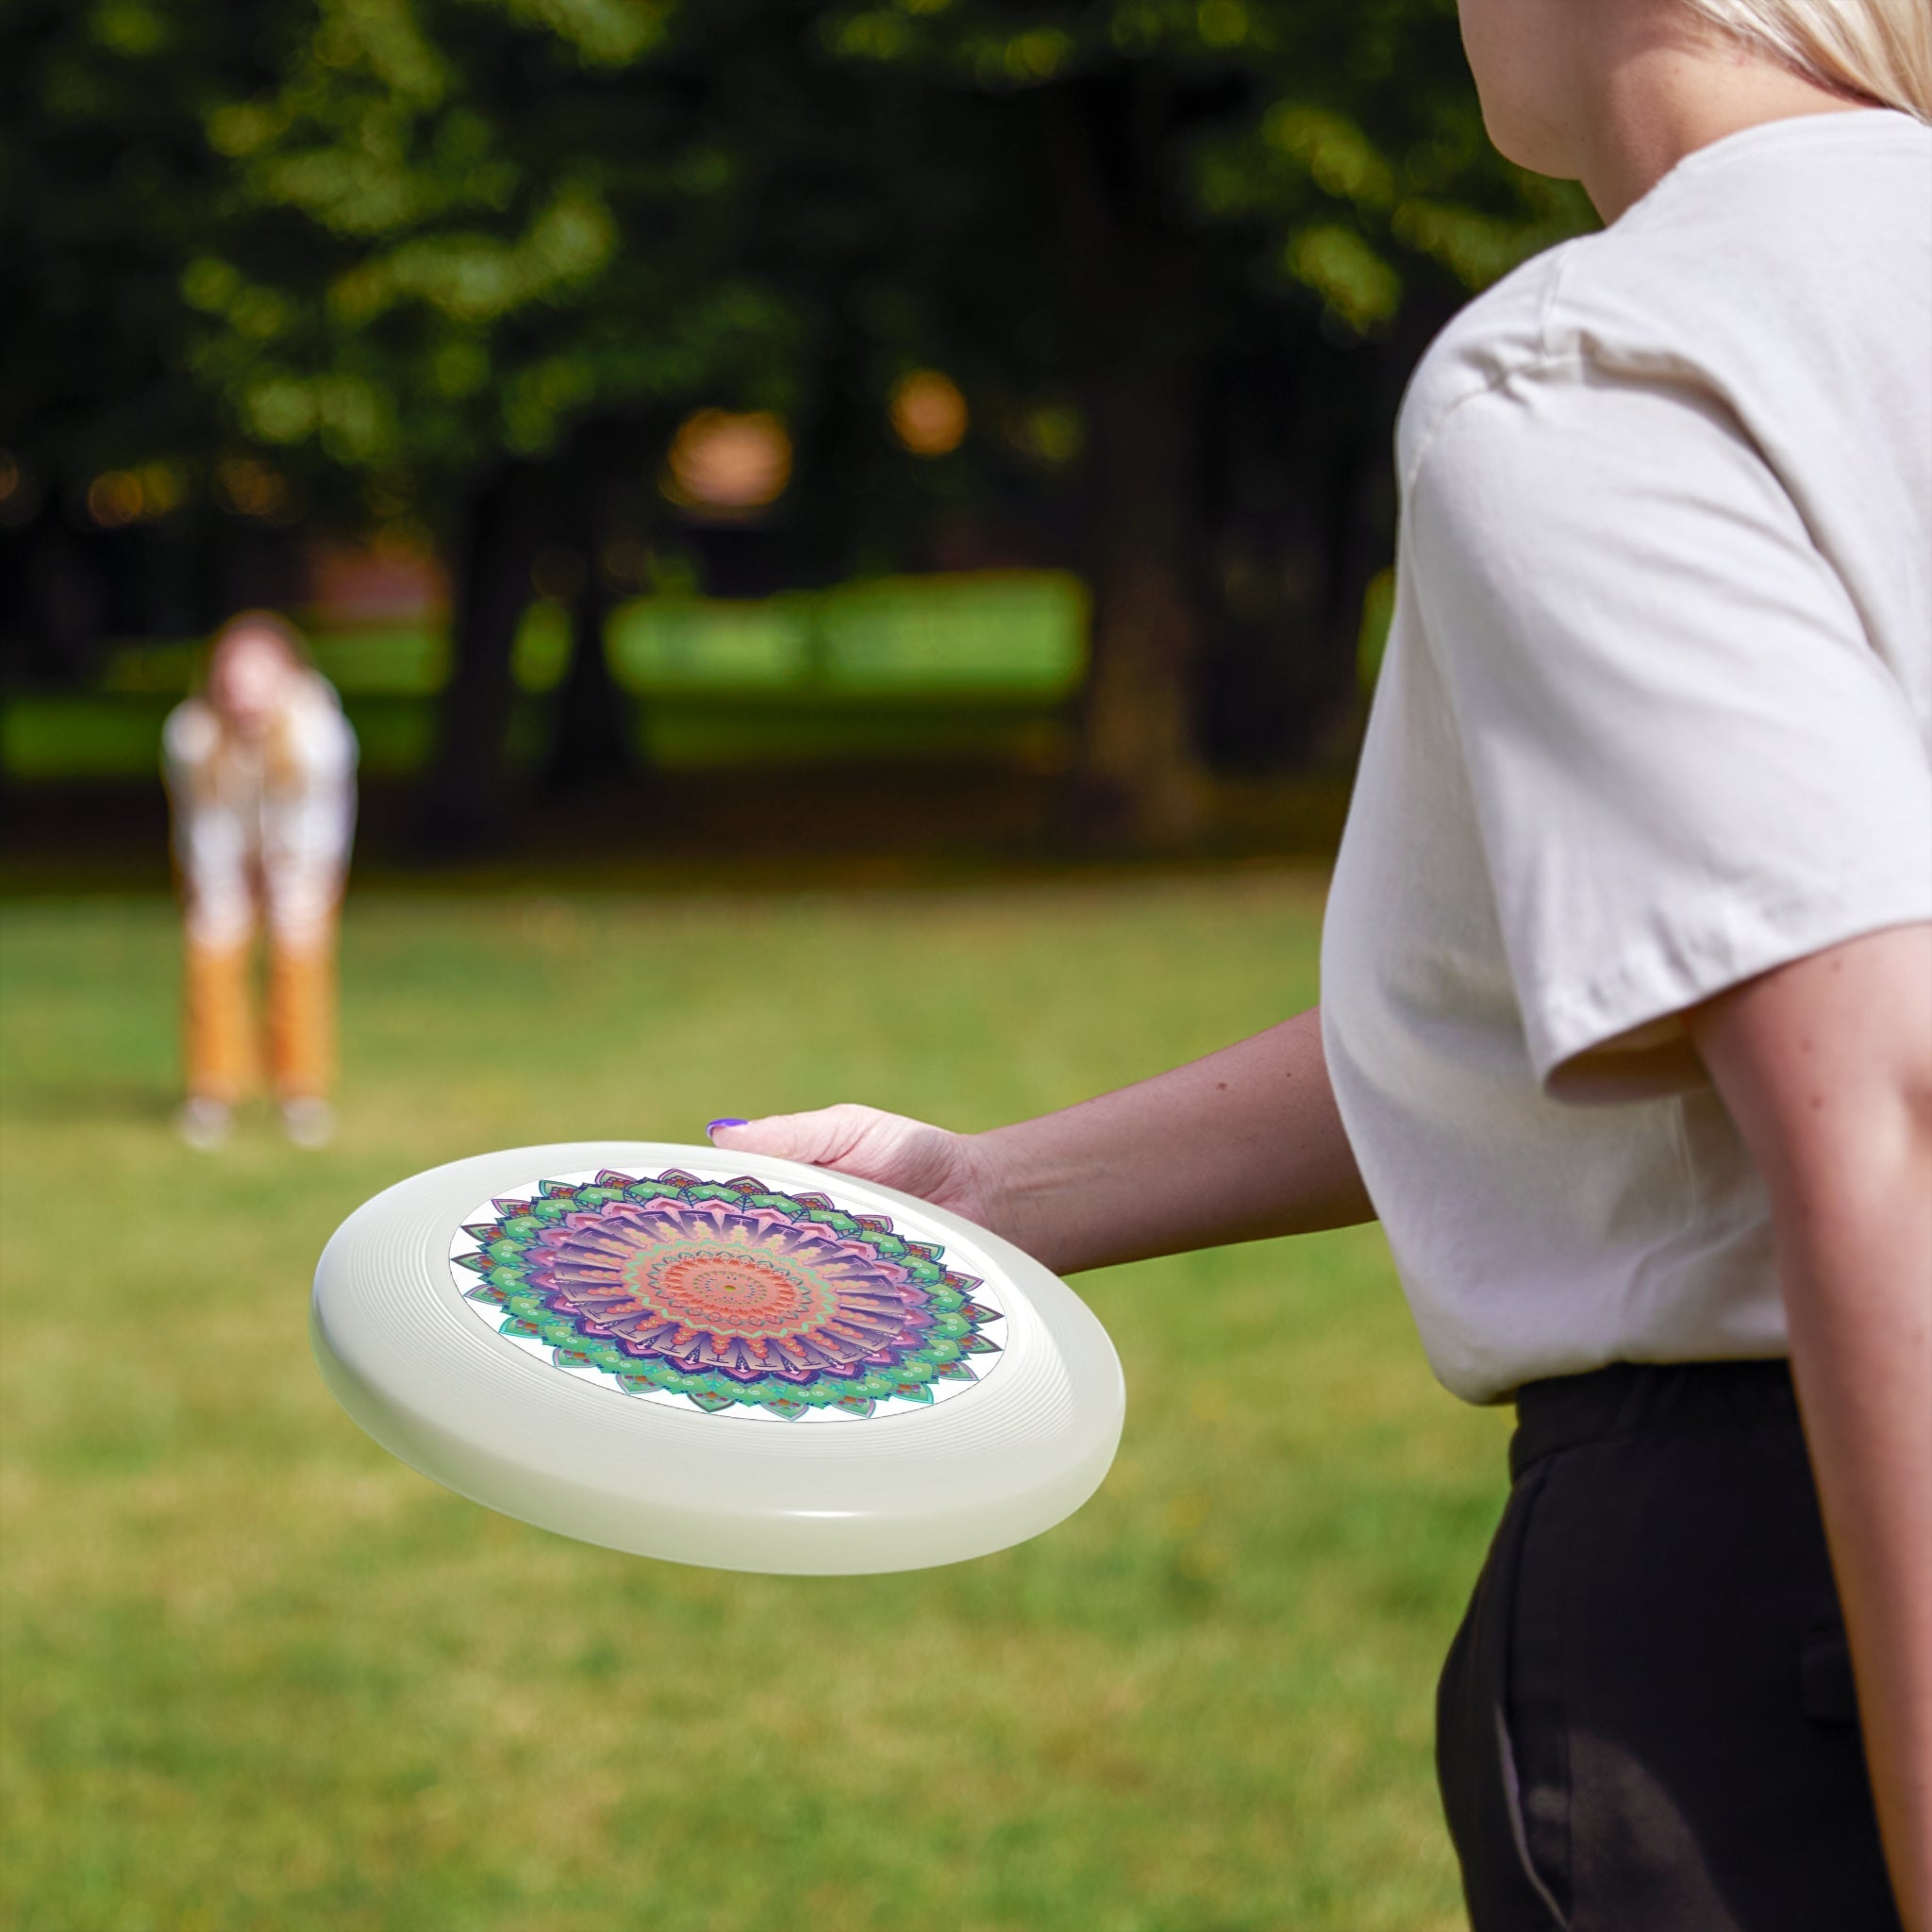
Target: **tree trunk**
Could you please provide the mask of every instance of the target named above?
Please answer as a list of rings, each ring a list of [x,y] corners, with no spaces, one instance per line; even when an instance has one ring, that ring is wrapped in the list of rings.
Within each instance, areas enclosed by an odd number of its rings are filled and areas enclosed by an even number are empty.
[[[470,498],[458,549],[451,675],[440,706],[437,748],[425,788],[419,824],[425,848],[434,857],[456,858],[496,848],[508,836],[512,811],[508,736],[516,698],[511,648],[532,593],[531,569],[541,537],[538,475],[526,464],[508,464],[498,471]]]
[[[582,559],[581,580],[571,601],[571,651],[567,673],[555,700],[550,743],[542,778],[543,791],[552,797],[575,798],[621,790],[638,780],[645,762],[637,740],[638,702],[621,689],[611,672],[604,634],[616,600],[606,559],[614,538],[641,541],[653,512],[638,502],[639,452],[660,445],[669,425],[647,415],[599,417],[579,425],[562,456],[563,479],[555,496],[568,525],[558,534]]]
[[[1094,531],[1091,548],[1094,603],[1091,664],[1084,700],[1084,764],[1092,780],[1124,806],[1130,831],[1139,841],[1164,847],[1184,843],[1199,829],[1204,788],[1195,724],[1192,675],[1200,628],[1189,580],[1192,565],[1187,482],[1193,472],[1191,406],[1174,369],[1149,358],[1131,365],[1091,389]]]
[[[603,632],[612,603],[596,560],[595,531],[582,587],[572,604],[572,643],[568,671],[557,696],[553,732],[542,789],[553,796],[578,797],[621,786],[635,775],[631,700],[618,686],[610,671]]]
[[[89,558],[87,541],[68,526],[57,503],[50,499],[31,525],[11,541],[19,545],[23,624],[19,634],[25,672],[33,680],[52,686],[76,688],[84,685],[98,666],[101,640],[108,615],[98,559]]]
[[[1089,438],[1090,566],[1095,599],[1091,658],[1082,718],[1084,770],[1134,841],[1161,847],[1185,843],[1198,828],[1206,791],[1191,687],[1200,625],[1193,594],[1197,380],[1203,334],[1186,253],[1166,225],[1163,156],[1173,106],[1159,85],[1136,69],[1121,69],[1042,92],[1070,314],[1088,363],[1079,382]]]

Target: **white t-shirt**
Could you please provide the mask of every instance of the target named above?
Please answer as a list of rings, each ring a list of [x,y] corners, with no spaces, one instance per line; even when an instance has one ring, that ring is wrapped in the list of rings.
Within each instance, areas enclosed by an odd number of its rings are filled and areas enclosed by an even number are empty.
[[[188,698],[169,714],[163,732],[163,768],[173,808],[175,855],[184,889],[188,931],[196,943],[222,948],[244,942],[256,929],[258,898],[276,943],[295,947],[310,944],[325,931],[341,896],[354,829],[358,743],[333,689],[318,673],[305,675],[278,728],[280,772],[266,744],[224,743],[220,723],[204,697]]]
[[[1932,128],[1876,109],[1760,125],[1695,152],[1607,231],[1550,250],[1472,304],[1430,348],[1406,396],[1397,440],[1403,499],[1395,614],[1327,913],[1323,963],[1324,1041],[1339,1105],[1437,1374],[1469,1400],[1498,1400],[1524,1381],[1611,1363],[1782,1356],[1786,1339],[1762,1185],[1675,1016],[1722,989],[1852,937],[1932,917]]]

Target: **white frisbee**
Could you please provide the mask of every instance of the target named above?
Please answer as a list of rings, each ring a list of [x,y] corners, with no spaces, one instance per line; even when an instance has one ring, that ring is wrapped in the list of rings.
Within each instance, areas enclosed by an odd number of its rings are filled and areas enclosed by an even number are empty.
[[[1105,1477],[1121,1436],[1125,1394],[1119,1360],[1099,1321],[1064,1283],[1016,1247],[966,1220],[895,1191],[788,1161],[675,1144],[600,1141],[517,1149],[463,1159],[403,1181],[364,1205],[332,1237],[316,1270],[311,1341],[325,1382],[352,1418],[401,1459],[450,1489],[511,1516],[583,1541],[678,1562],[785,1574],[862,1574],[918,1568],[981,1556],[1035,1536],[1079,1507]]]

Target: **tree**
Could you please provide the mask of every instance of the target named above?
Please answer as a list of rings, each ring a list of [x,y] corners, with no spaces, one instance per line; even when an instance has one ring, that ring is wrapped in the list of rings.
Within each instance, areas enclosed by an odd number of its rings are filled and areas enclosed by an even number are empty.
[[[235,34],[229,9],[192,0],[164,8],[135,0],[82,9],[23,0],[8,12],[0,72],[0,446],[6,457],[0,516],[17,625],[7,640],[38,676],[72,680],[84,675],[128,555],[176,578],[162,602],[185,615],[205,601],[193,515],[236,441],[220,396],[184,375],[194,318],[181,299],[181,272],[221,234],[225,166],[203,140],[202,116],[225,98],[260,87],[270,75],[254,37]],[[262,558],[222,559],[223,574],[245,579]]]
[[[1016,219],[1038,185],[1061,270],[1045,332],[1088,427],[1090,492],[1087,563],[1096,592],[1094,660],[1085,708],[1089,771],[1126,802],[1139,834],[1158,841],[1187,836],[1196,809],[1198,675],[1229,614],[1204,577],[1231,533],[1203,524],[1215,492],[1213,393],[1236,369],[1299,399],[1276,433],[1321,447],[1324,470],[1297,478],[1302,522],[1328,524],[1308,575],[1329,578],[1306,598],[1326,647],[1328,695],[1346,688],[1359,598],[1393,505],[1384,458],[1397,382],[1419,345],[1404,310],[1438,322],[1453,302],[1583,220],[1579,200],[1505,166],[1487,146],[1446,0],[1334,0],[1261,5],[1240,0],[1108,0],[1047,7],[1005,0],[862,2],[825,14],[820,39],[844,61],[907,68],[990,101],[1031,105],[1037,138],[1014,142],[1005,206]],[[1331,398],[1311,394],[1310,366],[1358,404],[1341,437]],[[1371,345],[1353,384],[1336,369],[1336,342]],[[1002,310],[1026,314],[1039,300],[1002,283]],[[1308,515],[1324,495],[1340,502],[1340,515]]]
[[[225,244],[188,265],[182,291],[202,316],[192,366],[252,440],[294,463],[318,460],[358,476],[372,508],[425,521],[458,557],[455,661],[429,791],[431,833],[446,846],[488,841],[506,820],[510,648],[540,550],[562,544],[582,559],[577,658],[561,703],[568,749],[617,741],[584,727],[615,708],[595,641],[610,519],[626,496],[617,430],[659,436],[683,409],[722,398],[792,412],[819,319],[781,291],[760,258],[774,253],[772,191],[816,109],[769,82],[786,70],[787,9],[741,3],[673,9],[625,0],[410,6],[404,0],[321,0],[280,52],[274,84],[207,115],[208,141],[230,163]]]
[[[51,333],[24,341],[17,367],[64,369],[33,433],[45,444],[125,441],[151,391],[204,461],[238,450],[299,482],[319,508],[424,523],[458,557],[457,657],[432,788],[442,839],[487,839],[505,820],[510,645],[539,553],[560,545],[581,559],[577,664],[566,688],[557,775],[612,749],[591,727],[613,710],[594,639],[605,554],[664,540],[656,465],[674,425],[700,405],[775,410],[792,425],[799,482],[787,505],[792,567],[809,575],[913,559],[940,524],[1016,502],[1041,509],[1097,593],[1084,742],[1091,787],[1137,838],[1185,838],[1197,796],[1204,728],[1224,746],[1270,711],[1317,713],[1347,688],[1355,611],[1388,538],[1388,418],[1419,339],[1458,295],[1575,225],[1578,206],[1491,156],[1456,45],[1451,0],[256,0],[245,53],[228,53],[234,14],[115,0],[114,93],[85,75],[87,27],[36,0],[45,101],[86,98],[83,136],[42,137],[54,108],[32,108],[27,144],[74,194],[41,223],[33,277],[58,287],[60,223],[98,221],[104,242],[58,314],[99,304],[124,241],[143,320],[99,370]],[[921,465],[890,443],[882,398],[915,367],[945,368],[965,387],[982,432],[945,462]],[[106,165],[124,115],[156,191],[136,217],[80,177]]]

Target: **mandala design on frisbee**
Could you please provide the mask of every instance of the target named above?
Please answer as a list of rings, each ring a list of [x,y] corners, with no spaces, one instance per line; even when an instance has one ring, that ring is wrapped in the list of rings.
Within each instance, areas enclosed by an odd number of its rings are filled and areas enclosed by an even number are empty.
[[[544,1180],[477,1208],[451,1244],[452,1274],[475,1309],[500,1335],[566,1371],[657,1402],[735,1417],[818,1422],[859,1420],[927,1407],[974,1387],[1002,1361],[1002,1344],[986,1331],[1006,1319],[997,1295],[981,1280],[948,1267],[942,1246],[896,1234],[888,1217],[844,1211],[824,1193],[780,1193],[754,1176],[713,1182],[675,1169],[641,1178],[611,1171]]]

